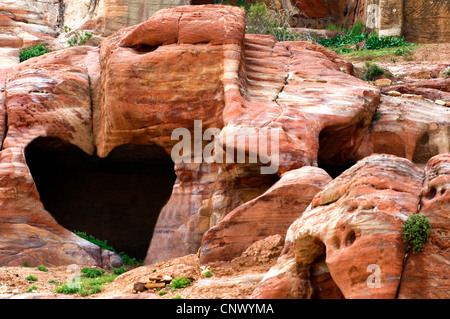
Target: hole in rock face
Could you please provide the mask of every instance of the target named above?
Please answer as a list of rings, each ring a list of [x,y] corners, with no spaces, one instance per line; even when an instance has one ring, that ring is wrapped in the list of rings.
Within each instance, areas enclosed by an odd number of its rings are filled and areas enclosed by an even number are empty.
[[[82,231],[99,239],[104,240],[118,252],[126,252],[129,256],[141,259],[145,258],[159,213],[170,197],[175,180],[174,165],[169,155],[160,146],[124,145],[117,147],[105,158],[100,158],[96,155],[88,155],[75,146],[55,138],[41,138],[36,139],[28,145],[25,151],[26,161],[34,180],[42,202],[46,210],[50,212],[59,224],[72,231]]]
[[[323,130],[320,132],[319,137],[318,166],[323,169],[334,179],[353,166],[357,162],[355,161],[346,159],[346,160],[340,158],[346,154],[350,154],[353,150],[348,145],[348,134],[345,133],[349,130],[349,128],[343,129],[337,129],[332,127]]]
[[[437,192],[435,187],[432,187],[429,191],[427,195],[426,194],[426,198],[431,200],[432,199],[436,196]]]
[[[346,245],[347,247],[352,245],[355,241],[356,239],[356,235],[354,231],[350,231],[347,236],[346,239]]]

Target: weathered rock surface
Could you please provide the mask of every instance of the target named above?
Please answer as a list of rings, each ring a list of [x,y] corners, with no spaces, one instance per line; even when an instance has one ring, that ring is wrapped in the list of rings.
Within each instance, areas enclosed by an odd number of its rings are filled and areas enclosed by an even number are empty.
[[[201,263],[206,263],[219,260],[228,261],[239,255],[254,242],[269,236],[278,235],[284,237],[288,228],[301,214],[305,210],[316,193],[323,189],[331,180],[328,174],[320,168],[307,166],[284,173],[279,181],[263,194],[233,210],[215,226],[209,229],[203,237],[199,258]]]
[[[450,296],[450,255],[449,250],[450,228],[450,196],[449,192],[450,178],[450,154],[435,156],[429,161],[425,169],[425,179],[422,192],[420,213],[426,216],[430,222],[431,226],[430,241],[426,243],[422,252],[416,255],[411,253],[407,258],[402,275],[401,284],[399,290],[398,298],[433,299],[448,299]]]
[[[3,178],[5,233],[12,234],[11,227],[37,227],[32,231],[43,232],[37,238],[51,238],[50,233],[55,230],[58,239],[54,239],[54,244],[68,241],[76,246],[84,242],[59,225],[43,207],[23,155],[25,147],[37,137],[53,137],[74,145],[88,154],[108,155],[114,147],[127,144],[161,145],[168,153],[177,141],[171,139],[172,130],[185,127],[193,134],[194,120],[202,120],[203,129],[218,128],[223,136],[247,128],[269,128],[281,134],[279,166],[269,174],[260,174],[261,163],[229,163],[217,164],[177,163],[175,169],[178,178],[173,195],[160,216],[146,262],[192,253],[198,249],[203,233],[216,224],[236,207],[264,193],[276,180],[276,174],[316,163],[320,153],[325,161],[345,161],[354,152],[368,127],[379,98],[377,89],[351,76],[352,65],[320,46],[307,43],[278,43],[270,36],[250,36],[244,39],[244,16],[241,9],[228,6],[194,6],[162,10],[145,23],[118,32],[103,43],[99,58],[97,48],[77,47],[51,53],[16,66],[3,76],[8,76],[1,100],[7,121],[2,131],[6,133],[1,154],[3,170],[8,178]],[[26,242],[44,248],[32,250],[37,263],[45,249],[50,249],[44,239]],[[93,263],[101,263],[100,251],[89,244],[86,253]],[[9,245],[13,238],[4,238],[4,255],[12,256],[20,245]],[[52,257],[55,264],[64,263],[86,257],[81,253],[76,257]],[[23,249],[13,263],[18,264],[30,258]],[[309,73],[304,72],[310,62],[316,66]],[[233,143],[230,148],[237,152],[240,146]],[[321,97],[316,93],[324,89],[327,95]],[[328,100],[333,98],[335,107],[330,108]],[[199,28],[211,31],[207,33],[198,33]],[[348,86],[344,92],[340,87],[343,82]],[[13,261],[4,256],[4,265]],[[244,148],[247,157],[251,150]],[[54,254],[62,254],[55,247]],[[320,151],[319,142],[325,147]],[[223,148],[231,145],[223,142]],[[39,225],[46,225],[43,231]],[[341,72],[342,67],[348,74]]]
[[[87,265],[120,265],[119,258],[76,236],[62,225],[45,209],[25,158],[26,147],[38,138],[50,137],[75,146],[86,153],[105,158],[117,147],[125,145],[159,146],[169,154],[178,141],[171,136],[176,128],[185,128],[191,138],[196,135],[195,120],[202,122],[201,135],[208,129],[216,128],[218,148],[245,157],[243,162],[206,162],[195,152],[174,165],[176,180],[170,199],[160,213],[146,259],[147,264],[196,252],[203,242],[200,252],[201,262],[233,260],[255,242],[265,238],[273,239],[275,248],[286,238],[285,246],[277,264],[266,276],[253,296],[261,298],[390,298],[431,297],[447,297],[447,262],[448,230],[445,223],[447,207],[447,155],[433,156],[449,152],[449,128],[448,107],[431,102],[427,98],[447,100],[449,89],[446,79],[412,81],[383,87],[383,92],[398,90],[400,97],[381,96],[380,89],[354,77],[353,65],[319,45],[306,42],[276,42],[272,36],[245,34],[243,10],[230,6],[188,6],[162,10],[140,25],[121,29],[122,24],[132,24],[146,16],[135,11],[147,8],[144,0],[125,9],[118,1],[100,2],[84,1],[85,10],[66,9],[73,23],[86,16],[80,28],[90,27],[105,35],[119,30],[103,42],[100,49],[84,46],[57,51],[15,66],[19,48],[35,38],[22,38],[23,33],[2,33],[0,40],[4,45],[0,60],[0,135],[2,142],[0,157],[0,265],[44,264],[49,266],[76,263]],[[41,39],[54,36],[57,1],[48,1],[21,13],[9,0],[7,13],[0,18],[7,28],[18,27]],[[406,218],[417,211],[420,201],[423,213],[430,217],[434,230],[423,256],[409,256],[404,266],[405,245],[401,240],[401,227]],[[278,153],[271,152],[254,162],[248,162],[259,151],[251,148],[266,137],[263,131],[278,135]],[[332,182],[330,176],[317,166],[343,166],[360,159],[358,163]],[[368,280],[373,264],[381,269],[381,288],[372,288]],[[247,130],[248,143],[244,145],[226,138]],[[433,290],[438,278],[443,278],[441,289]],[[68,5],[81,5],[82,1],[66,1]],[[261,168],[270,168],[269,174],[261,174]],[[425,175],[420,167],[428,162]],[[39,25],[35,34],[30,25]],[[202,140],[202,148],[210,141]],[[376,110],[379,118],[373,121]],[[424,99],[414,98],[419,93]]]
[[[316,165],[319,157],[325,161],[340,163],[346,161],[356,149],[368,127],[379,98],[379,90],[351,76],[352,65],[320,46],[305,42],[291,43],[276,43],[273,37],[252,35],[244,37],[244,18],[241,10],[234,7],[200,6],[161,10],[145,23],[119,32],[106,40],[101,47],[102,87],[101,121],[94,124],[98,154],[105,157],[114,147],[127,143],[155,143],[162,146],[169,152],[177,141],[169,139],[174,128],[185,128],[194,135],[193,120],[201,120],[203,129],[219,128],[223,150],[252,154],[249,144],[258,145],[259,128],[266,128],[272,134],[280,134],[280,159],[272,173],[280,173],[307,165]],[[271,185],[266,182],[272,178],[245,173],[245,187],[240,189],[232,186],[243,180],[239,173],[244,166],[236,165],[199,165],[176,165],[175,170],[178,176],[198,176],[202,189],[192,187],[192,181],[181,178],[176,182],[175,191],[160,216],[146,262],[194,252],[204,232],[219,221],[235,207],[263,193]],[[245,146],[229,143],[226,137],[246,130],[253,129]],[[121,89],[124,85],[133,87],[132,95],[125,95]],[[251,171],[260,168],[258,164],[245,166]],[[353,89],[344,91],[338,87],[343,83]],[[199,35],[197,27],[212,31]],[[318,93],[325,89],[326,96],[320,97]],[[333,110],[329,105],[329,100],[334,99]],[[166,75],[163,79],[159,76],[162,69]],[[311,63],[317,67],[305,70]],[[191,70],[188,77],[183,70]],[[245,194],[247,187],[252,192]],[[142,72],[136,73],[138,67]]]
[[[403,9],[404,23],[403,28],[405,37],[408,41],[417,42],[448,42],[450,38],[450,27],[448,14],[450,7],[450,3],[448,0],[433,2],[422,0],[404,0]],[[434,21],[431,24],[430,21]]]
[[[102,1],[92,0],[65,0],[64,17],[65,24],[73,29],[89,30],[101,36],[108,36],[123,28],[135,25],[144,22],[160,9],[190,4],[188,0],[165,0],[156,2],[149,0],[141,0],[129,2],[125,2],[122,0],[106,0]]]
[[[88,63],[83,63],[83,58],[97,54],[96,50],[86,48],[77,50],[80,55],[74,55],[73,51],[54,53],[53,60],[48,56],[41,59],[42,63],[37,59],[13,69],[6,82],[4,104],[1,104],[7,115],[7,121],[3,130],[6,134],[3,143],[0,155],[1,187],[1,205],[0,216],[2,233],[1,246],[1,264],[19,265],[26,261],[32,265],[44,262],[48,265],[55,265],[78,262],[85,262],[92,265],[101,264],[99,248],[58,225],[39,200],[39,196],[24,157],[24,147],[37,137],[53,136],[76,145],[88,153],[92,153],[94,149],[92,130],[92,121],[89,74],[87,67]],[[64,65],[59,61],[65,61]]]
[[[374,119],[357,153],[357,158],[361,159],[374,153],[386,153],[406,158],[415,163],[425,165],[431,157],[436,155],[450,152],[450,109],[427,100],[414,97],[399,97],[383,96],[380,105],[377,110],[377,118]]]
[[[450,78],[445,79],[443,78],[438,78],[434,79],[430,79],[416,80],[405,81],[404,83],[391,85],[392,86],[383,87],[382,92],[396,91],[402,93],[420,95],[433,101],[439,99],[445,101],[450,101]]]

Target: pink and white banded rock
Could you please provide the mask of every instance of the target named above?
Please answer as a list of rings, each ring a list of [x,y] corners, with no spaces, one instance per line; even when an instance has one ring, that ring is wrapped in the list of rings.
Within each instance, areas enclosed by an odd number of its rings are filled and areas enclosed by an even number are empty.
[[[323,189],[331,180],[328,174],[320,168],[306,166],[299,169],[286,172],[282,175],[281,179],[263,194],[250,201],[236,208],[225,216],[217,225],[211,228],[204,234],[199,255],[201,264],[215,261],[228,261],[238,256],[253,243],[266,237],[278,234],[284,238],[286,231],[292,222],[302,214],[316,193]]]
[[[378,118],[374,119],[357,152],[356,158],[361,159],[374,153],[384,153],[406,158],[411,161],[418,164],[425,165],[431,157],[436,155],[450,152],[450,109],[429,101],[412,97],[399,97],[383,96],[380,105],[377,110]]]
[[[423,171],[407,160],[387,155],[373,155],[362,160],[335,179],[322,191],[315,196],[307,210],[291,225],[286,236],[285,248],[278,262],[266,276],[254,294],[254,298],[267,296],[269,290],[275,287],[286,296],[309,298],[313,295],[314,289],[309,279],[310,269],[314,264],[324,259],[332,280],[345,298],[395,298],[403,268],[403,259],[407,249],[402,240],[402,226],[407,217],[417,212],[423,178]],[[373,265],[381,269],[381,286],[375,289],[369,282]],[[285,278],[299,278],[302,283],[302,287],[292,287],[290,281]],[[282,284],[276,285],[279,280]]]

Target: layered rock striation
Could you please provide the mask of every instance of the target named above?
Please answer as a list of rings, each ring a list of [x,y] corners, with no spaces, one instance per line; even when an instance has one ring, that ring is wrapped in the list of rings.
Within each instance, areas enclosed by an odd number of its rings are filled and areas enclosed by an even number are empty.
[[[445,197],[448,160],[448,154],[432,157],[424,171],[406,159],[385,155],[373,155],[362,160],[330,183],[314,197],[309,207],[290,227],[287,233],[284,249],[276,264],[266,275],[253,294],[254,298],[355,298],[381,298],[385,299],[404,298],[447,298],[449,274],[447,268],[446,238],[447,234],[445,206],[447,201]],[[407,218],[418,213],[423,214],[429,219],[432,226],[430,241],[425,244],[424,252],[415,255],[408,251],[402,237],[402,227]],[[318,285],[316,268],[318,263],[322,265],[322,275],[329,272],[327,290]]]
[[[145,208],[136,216],[130,208],[111,217],[94,195],[83,193],[92,211],[75,214],[68,219],[85,218],[93,228],[106,229],[109,222],[114,221],[109,233],[121,234],[127,224],[120,222],[119,215],[139,225],[151,219],[155,223],[132,229],[134,238],[150,238],[145,264],[198,252],[201,262],[228,261],[240,255],[255,242],[270,236],[285,239],[285,247],[277,263],[254,292],[254,298],[398,298],[445,296],[447,279],[446,246],[447,167],[449,147],[449,109],[428,99],[436,94],[448,95],[447,80],[430,81],[425,99],[403,96],[419,92],[420,87],[391,88],[405,91],[402,97],[387,96],[378,88],[355,77],[353,65],[319,45],[307,42],[276,42],[272,36],[245,34],[245,18],[242,9],[231,6],[202,5],[178,7],[160,10],[145,22],[119,30],[104,40],[100,48],[82,46],[56,51],[4,69],[0,77],[0,134],[2,141],[0,156],[0,265],[36,264],[59,265],[74,263],[106,266],[117,258],[75,235],[72,229],[45,204],[43,193],[30,167],[29,149],[38,141],[58,156],[74,148],[94,161],[94,176],[104,176],[110,167],[118,167],[115,175],[104,177],[105,185],[98,195],[108,193],[109,185],[123,183],[122,175],[130,174],[120,163],[140,166],[149,178],[160,182],[158,186],[147,187],[133,176],[123,192],[131,191],[126,200],[131,207],[142,204],[142,197],[160,198],[163,209]],[[422,211],[432,222],[433,232],[422,256],[408,256],[401,235],[402,225],[408,217]],[[439,277],[444,281],[442,288],[431,292]],[[80,175],[92,166],[86,164],[72,175]],[[422,292],[415,283],[421,281]],[[20,46],[8,40],[9,46]]]

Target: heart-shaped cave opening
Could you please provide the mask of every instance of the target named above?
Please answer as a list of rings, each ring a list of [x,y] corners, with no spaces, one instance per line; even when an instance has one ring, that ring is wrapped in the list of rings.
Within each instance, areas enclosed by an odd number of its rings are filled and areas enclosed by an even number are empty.
[[[74,145],[55,138],[39,137],[29,144],[25,151],[26,161],[45,209],[50,212],[59,224],[72,231],[80,231],[105,241],[118,252],[125,252],[128,256],[144,260],[150,243],[155,225],[161,210],[170,198],[175,180],[174,163],[164,149],[155,145],[124,145],[117,147],[105,158],[100,158],[96,155],[89,155]]]

